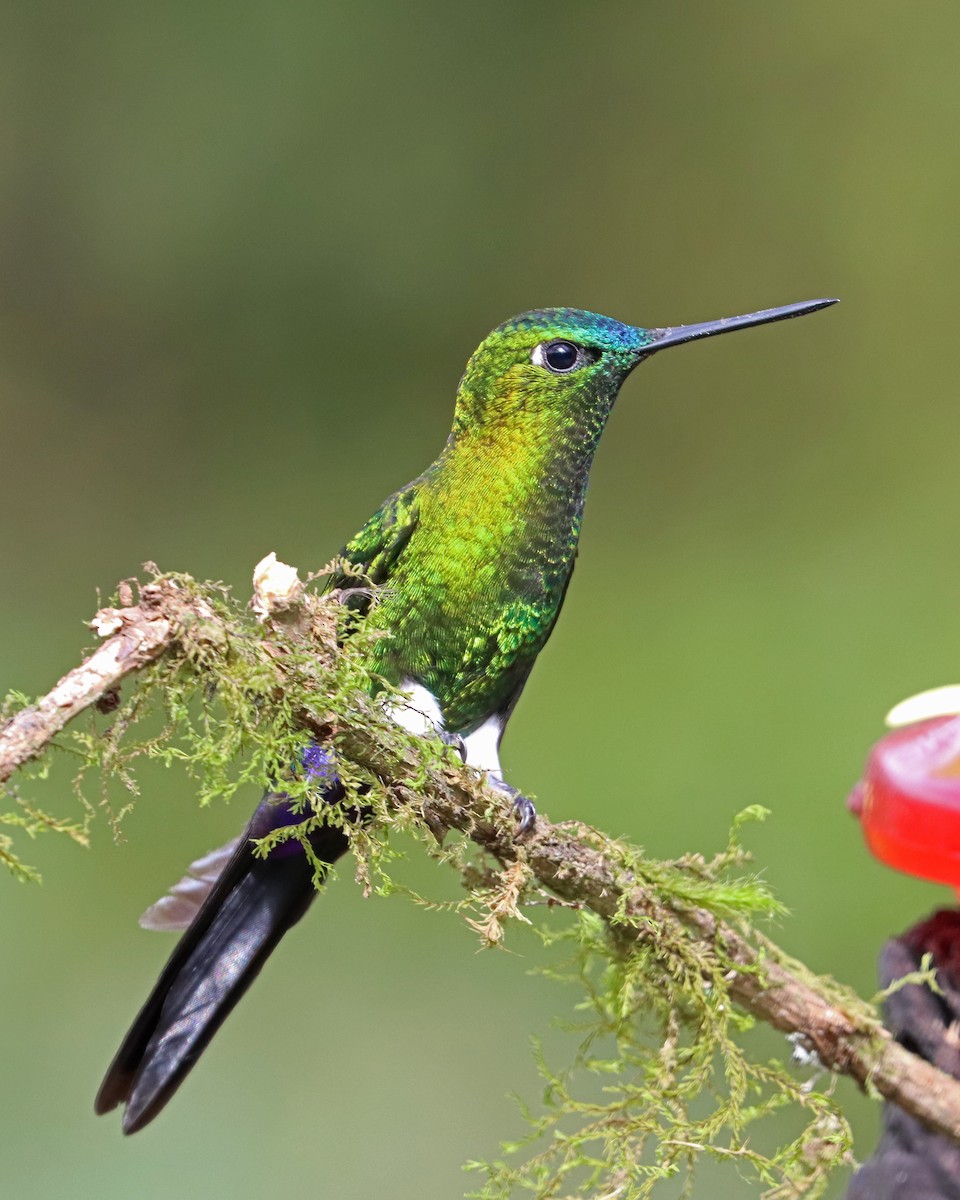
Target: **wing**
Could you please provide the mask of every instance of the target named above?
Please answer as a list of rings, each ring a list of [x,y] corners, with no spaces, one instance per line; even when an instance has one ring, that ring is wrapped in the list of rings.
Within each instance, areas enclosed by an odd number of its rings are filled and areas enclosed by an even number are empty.
[[[400,555],[408,543],[418,523],[420,482],[415,481],[389,497],[358,533],[342,550],[340,557],[345,564],[359,568],[366,580],[378,586],[387,580]],[[363,585],[364,579],[351,572],[342,571],[332,577],[330,587],[335,588],[348,588]]]
[[[448,729],[466,728],[476,723],[476,712],[499,715],[501,723],[501,734],[511,716],[539,654],[553,631],[567,593],[573,570],[572,564],[555,597],[518,598],[507,604],[484,638],[473,641],[463,662],[455,686],[455,701],[450,707]],[[491,680],[498,682],[491,691]]]

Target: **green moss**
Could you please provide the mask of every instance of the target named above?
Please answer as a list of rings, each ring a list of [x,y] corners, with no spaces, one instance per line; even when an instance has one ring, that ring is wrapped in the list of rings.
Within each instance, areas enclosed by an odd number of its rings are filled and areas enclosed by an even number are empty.
[[[852,1132],[834,1100],[778,1061],[753,1058],[744,1048],[742,1035],[754,1022],[729,996],[730,964],[719,949],[691,935],[681,921],[649,917],[656,937],[642,945],[619,935],[618,919],[608,925],[590,911],[580,911],[560,931],[538,931],[549,948],[566,951],[561,963],[540,972],[579,990],[580,1021],[565,1026],[580,1042],[570,1067],[551,1069],[538,1045],[535,1051],[545,1091],[538,1111],[520,1106],[529,1130],[522,1140],[504,1144],[500,1161],[470,1164],[486,1181],[472,1196],[484,1200],[529,1195],[539,1198],[596,1195],[632,1200],[654,1195],[665,1181],[681,1176],[689,1187],[699,1160],[713,1158],[766,1185],[768,1198],[822,1195],[834,1167],[851,1159]],[[654,889],[666,912],[689,904],[704,908],[750,935],[755,918],[783,912],[760,878],[740,873],[750,859],[737,840],[742,814],[724,851],[708,860],[694,854],[674,862],[651,862],[630,846],[616,845],[617,860],[640,886]],[[786,1109],[794,1111],[796,1132],[788,1144],[772,1149],[765,1121]]]
[[[546,1199],[592,1193],[628,1200],[651,1196],[666,1179],[689,1178],[702,1157],[720,1160],[768,1186],[767,1197],[820,1196],[833,1167],[850,1159],[850,1130],[832,1098],[796,1078],[788,1066],[748,1055],[741,1036],[753,1023],[728,994],[733,963],[683,923],[683,910],[705,909],[775,956],[782,957],[755,925],[783,911],[739,843],[742,824],[766,814],[756,807],[737,817],[727,847],[711,858],[692,853],[670,862],[651,861],[637,849],[583,828],[578,836],[602,850],[624,882],[624,900],[609,921],[574,907],[560,929],[537,928],[549,958],[563,957],[543,973],[579,990],[578,1047],[569,1068],[553,1070],[538,1047],[535,1052],[545,1088],[539,1109],[522,1108],[529,1129],[521,1140],[505,1144],[500,1162],[469,1165],[485,1177],[475,1197],[493,1200],[524,1194]],[[389,720],[377,695],[388,686],[370,672],[373,644],[389,634],[377,625],[377,604],[366,619],[347,614],[331,598],[312,594],[297,616],[264,629],[226,589],[180,576],[158,576],[155,582],[175,583],[194,614],[183,619],[175,649],[128,684],[129,694],[109,716],[92,715],[58,737],[55,749],[75,762],[80,819],[52,817],[9,788],[15,809],[0,820],[12,832],[0,836],[0,858],[23,880],[36,877],[13,849],[13,836],[56,830],[84,843],[95,811],[102,809],[116,833],[137,794],[136,769],[144,758],[185,769],[194,780],[201,805],[231,795],[244,783],[277,780],[304,812],[301,824],[279,830],[260,842],[261,853],[284,838],[297,837],[310,852],[305,835],[320,821],[346,824],[357,860],[357,878],[367,892],[405,895],[424,907],[459,910],[486,945],[501,945],[513,919],[527,919],[539,897],[522,854],[506,865],[489,862],[464,834],[438,840],[423,819],[421,801],[451,767],[450,751],[436,739],[414,739]],[[415,894],[392,878],[397,833],[413,833],[430,854],[461,873],[466,898],[451,903]],[[345,810],[325,808],[309,784],[290,769],[312,736],[331,750],[350,799],[361,797],[373,820],[361,826],[350,823]],[[400,796],[349,753],[349,732],[360,728],[388,754],[410,763]],[[787,1145],[767,1151],[766,1120],[787,1107],[796,1114],[796,1134]],[[828,981],[814,981],[843,1004],[876,1022],[873,1011]],[[641,945],[627,932],[646,920],[657,936]],[[638,892],[657,898],[647,913],[628,907]],[[194,615],[202,600],[213,616]],[[315,862],[318,883],[328,867]],[[493,821],[503,816],[490,799]]]

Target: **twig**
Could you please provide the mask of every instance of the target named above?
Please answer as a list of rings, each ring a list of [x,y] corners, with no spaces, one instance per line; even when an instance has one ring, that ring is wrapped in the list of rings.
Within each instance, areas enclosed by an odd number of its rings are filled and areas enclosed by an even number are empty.
[[[745,1010],[783,1032],[800,1034],[826,1067],[876,1091],[934,1130],[960,1143],[960,1083],[900,1046],[867,1010],[846,1009],[770,943],[756,943],[706,910],[665,900],[630,873],[616,844],[578,825],[574,833],[539,816],[532,832],[518,839],[509,807],[469,769],[447,766],[431,774],[425,800],[405,783],[421,765],[414,748],[401,753],[383,748],[360,723],[353,728],[337,730],[339,753],[378,776],[398,806],[418,805],[433,831],[459,829],[508,869],[520,864],[530,877],[562,900],[600,915],[623,941],[657,946],[658,929],[687,930],[708,950],[730,965],[730,994]],[[164,655],[182,650],[186,633],[201,623],[214,637],[227,635],[219,617],[201,597],[172,578],[164,577],[141,588],[140,603],[99,612],[90,626],[106,641],[36,704],[14,715],[0,731],[0,782],[39,754],[76,715],[111,696],[123,679]],[[283,654],[270,645],[272,615],[289,625],[291,609],[317,602],[294,594],[280,602],[262,593],[265,650],[282,680]],[[321,738],[332,732],[315,714],[303,713],[302,724]],[[328,637],[314,640],[317,656],[335,654],[335,643]],[[310,621],[303,621],[304,636],[309,636]]]
[[[140,588],[140,603],[122,608],[100,610],[89,624],[96,634],[108,639],[78,667],[70,671],[36,704],[17,713],[0,729],[0,783],[5,782],[17,769],[36,757],[71,720],[88,708],[106,699],[109,705],[118,685],[128,676],[148,665],[176,645],[185,620],[213,620],[215,614],[205,601],[186,592],[173,580],[163,579]]]

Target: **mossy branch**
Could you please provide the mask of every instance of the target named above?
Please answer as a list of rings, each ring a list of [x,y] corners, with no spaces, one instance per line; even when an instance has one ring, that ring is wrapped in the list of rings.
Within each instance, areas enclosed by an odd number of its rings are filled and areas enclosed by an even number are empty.
[[[226,764],[252,745],[259,747],[232,782],[282,776],[308,736],[335,750],[338,774],[352,787],[362,786],[381,823],[416,824],[442,843],[449,831],[458,830],[497,864],[479,873],[480,919],[472,922],[490,945],[502,940],[504,926],[537,889],[591,917],[581,917],[580,942],[604,938],[615,981],[590,1003],[604,1014],[605,1031],[621,1039],[624,1019],[638,1012],[637,991],[661,1022],[661,1040],[656,1049],[658,1087],[677,1076],[679,1062],[693,1063],[704,1077],[724,1057],[724,1084],[742,1099],[765,1086],[788,1088],[791,1100],[815,1109],[822,1163],[811,1162],[811,1137],[795,1152],[802,1171],[781,1160],[778,1195],[816,1194],[832,1157],[846,1153],[824,1100],[763,1065],[749,1067],[727,1040],[734,1012],[750,1015],[796,1037],[827,1067],[903,1108],[939,1133],[960,1142],[960,1084],[897,1044],[884,1029],[875,1010],[852,992],[794,962],[753,926],[756,910],[776,908],[758,881],[728,879],[746,858],[735,844],[711,862],[696,855],[660,864],[582,824],[553,824],[541,813],[532,832],[517,837],[511,805],[437,741],[412,738],[390,721],[365,672],[370,640],[387,634],[355,623],[335,593],[316,596],[272,558],[257,568],[252,617],[218,588],[175,575],[157,575],[134,595],[130,583],[121,585],[117,606],[100,610],[90,624],[102,644],[40,700],[11,713],[0,731],[0,784],[41,755],[79,714],[93,708],[113,716],[105,734],[78,733],[72,749],[102,767],[128,770],[120,745],[150,689],[161,694],[169,722],[190,728],[189,746],[179,749],[162,736],[133,750],[203,767],[205,795],[226,791]],[[724,1112],[731,1136],[722,1146],[708,1120],[661,1141],[655,1170],[661,1178],[700,1151],[745,1160],[766,1180],[770,1161],[751,1150],[742,1129],[755,1114]],[[613,1108],[593,1107],[571,1162],[581,1168],[590,1161],[582,1146],[590,1138],[603,1140],[609,1169],[611,1129],[634,1129],[641,1154],[649,1125],[626,1115],[630,1104],[621,1094]],[[81,830],[40,814],[13,792],[22,812],[0,818],[6,825],[29,827],[29,819],[82,836]],[[554,1196],[566,1168],[538,1157],[537,1195]],[[199,695],[219,702],[227,715],[217,723],[206,710],[192,725],[188,703]],[[699,1060],[679,1031],[691,1023],[713,1031]],[[521,1177],[504,1166],[489,1169],[488,1195],[499,1195]],[[375,832],[356,831],[362,872],[376,865]],[[142,677],[136,695],[120,706],[119,687],[133,673]],[[312,809],[304,792],[305,823],[332,819],[329,813]],[[566,1078],[550,1077],[552,1095],[566,1097]],[[5,834],[0,840],[0,856],[17,865]],[[637,1159],[623,1170],[653,1173]],[[756,1110],[773,1111],[778,1099],[768,1097]],[[677,1083],[675,1106],[687,1103]],[[351,637],[342,637],[344,620],[351,621]],[[467,873],[462,856],[447,856]],[[610,1069],[584,1058],[590,1070]]]

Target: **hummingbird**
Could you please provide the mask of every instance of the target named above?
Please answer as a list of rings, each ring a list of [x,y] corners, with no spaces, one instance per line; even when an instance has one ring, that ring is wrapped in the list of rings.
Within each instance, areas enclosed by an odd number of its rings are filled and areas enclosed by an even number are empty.
[[[355,567],[332,577],[330,587],[377,593],[378,621],[390,634],[374,642],[372,669],[400,689],[390,715],[414,733],[436,732],[456,745],[464,760],[514,799],[521,834],[536,823],[532,805],[505,782],[499,759],[501,736],[535,662],[554,628],[572,575],[593,457],[621,386],[639,363],[666,348],[741,329],[809,314],[836,302],[823,298],[699,324],[644,329],[571,307],[528,311],[498,326],[472,354],[458,387],[452,429],[438,457],[421,475],[389,497],[341,552],[341,562]],[[264,858],[254,853],[256,839],[304,818],[280,791],[268,790],[240,837],[192,864],[184,878],[140,919],[149,928],[186,930],[107,1071],[94,1105],[98,1114],[124,1104],[123,1131],[132,1134],[153,1119],[171,1097],[287,930],[303,916],[316,895],[313,864],[296,838],[281,842]],[[346,796],[324,747],[311,744],[301,766],[327,804],[343,804]],[[332,865],[349,848],[345,830],[331,823],[310,834],[314,856]]]

